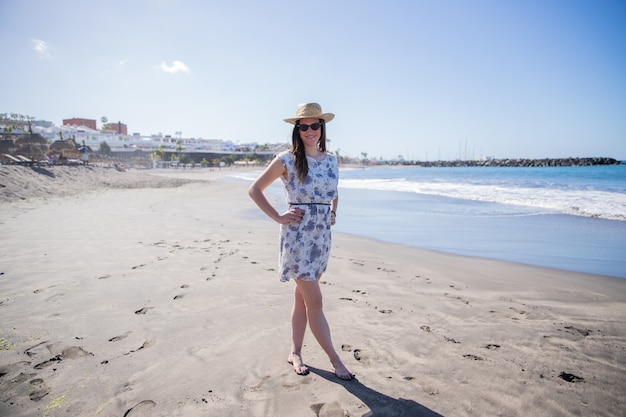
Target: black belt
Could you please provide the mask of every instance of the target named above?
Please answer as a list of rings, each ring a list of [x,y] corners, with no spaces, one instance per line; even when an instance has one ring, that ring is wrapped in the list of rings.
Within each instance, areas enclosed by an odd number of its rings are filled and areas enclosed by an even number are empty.
[[[332,204],[328,203],[287,203],[290,205],[325,205],[329,206]]]

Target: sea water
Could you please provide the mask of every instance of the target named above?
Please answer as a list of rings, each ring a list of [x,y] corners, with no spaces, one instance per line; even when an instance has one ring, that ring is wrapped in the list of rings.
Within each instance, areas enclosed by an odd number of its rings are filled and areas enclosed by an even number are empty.
[[[381,240],[450,253],[516,262],[540,266],[626,278],[626,165],[579,167],[485,167],[449,168],[391,167],[387,166],[346,169],[340,170],[338,219],[333,230]],[[283,192],[276,183],[270,190],[279,200]],[[253,174],[242,178],[251,181]]]

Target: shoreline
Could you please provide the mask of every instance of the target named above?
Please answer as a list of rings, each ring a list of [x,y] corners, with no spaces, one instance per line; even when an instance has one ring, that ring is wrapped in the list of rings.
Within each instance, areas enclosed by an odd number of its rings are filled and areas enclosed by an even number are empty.
[[[29,201],[33,203],[42,200],[82,195],[105,190],[153,188],[176,188],[193,183],[207,183],[215,181],[223,181],[225,177],[238,173],[244,174],[259,171],[259,166],[236,166],[224,168],[130,169],[124,172],[118,172],[113,167],[92,165],[84,166],[56,166],[45,168],[17,166],[0,166],[0,206],[21,201]],[[626,278],[615,274],[607,274],[575,269],[564,269],[546,264],[523,260],[505,259],[473,254],[467,251],[440,249],[377,237],[370,234],[361,234],[335,230],[334,234],[340,233],[373,240],[383,243],[395,244],[446,254],[482,259],[508,262],[521,265],[535,266],[575,273],[578,272],[621,279]],[[232,184],[239,181],[234,179],[226,182]],[[259,219],[265,218],[260,214]]]

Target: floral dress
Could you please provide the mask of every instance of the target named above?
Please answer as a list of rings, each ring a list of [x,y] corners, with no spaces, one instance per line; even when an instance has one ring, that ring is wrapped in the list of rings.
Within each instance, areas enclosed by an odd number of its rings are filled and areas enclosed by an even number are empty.
[[[281,224],[280,229],[279,273],[281,282],[289,281],[290,278],[310,281],[317,280],[320,275],[326,271],[331,247],[331,203],[338,195],[337,187],[338,183],[338,166],[336,158],[328,153],[321,162],[307,156],[308,174],[303,182],[298,179],[292,151],[281,152],[277,157],[286,169],[288,173],[281,177],[284,191],[290,208],[294,207],[304,210],[304,216],[300,224]]]

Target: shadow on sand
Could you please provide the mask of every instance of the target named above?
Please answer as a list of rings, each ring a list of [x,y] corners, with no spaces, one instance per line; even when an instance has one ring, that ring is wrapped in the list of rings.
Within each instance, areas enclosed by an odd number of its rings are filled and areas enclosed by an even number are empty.
[[[54,178],[55,176],[55,174],[51,171],[45,168],[34,166],[30,168],[39,174],[48,176]]]
[[[340,385],[353,395],[362,401],[371,411],[364,414],[362,417],[443,417],[442,415],[427,408],[414,401],[401,398],[397,399],[374,390],[364,385],[356,378],[349,381],[340,380],[331,372],[308,366],[310,372],[319,376],[329,381]]]

